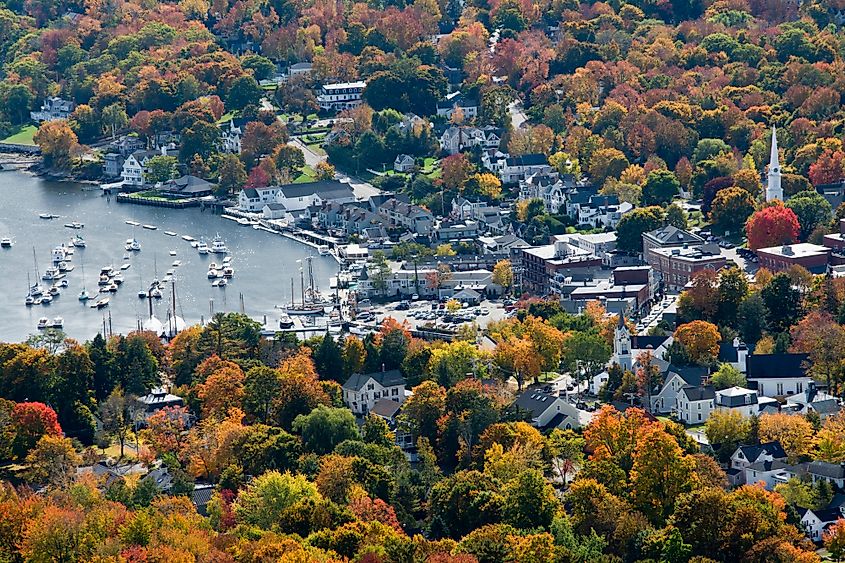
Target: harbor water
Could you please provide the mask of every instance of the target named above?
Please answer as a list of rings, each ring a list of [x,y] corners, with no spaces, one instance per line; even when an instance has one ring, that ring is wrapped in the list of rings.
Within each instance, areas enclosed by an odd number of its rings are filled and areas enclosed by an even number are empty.
[[[242,311],[261,322],[266,314],[269,326],[275,324],[281,312],[275,307],[291,301],[291,277],[296,279],[297,300],[299,296],[300,267],[306,267],[306,258],[312,255],[314,278],[320,290],[328,292],[329,278],[337,274],[338,264],[329,256],[319,256],[315,249],[279,235],[241,225],[199,208],[174,209],[119,203],[115,196],[105,197],[96,186],[46,181],[20,171],[0,171],[0,237],[12,238],[12,248],[0,248],[0,341],[22,341],[36,331],[39,318],[64,317],[64,331],[76,340],[89,340],[106,325],[114,333],[128,333],[149,317],[148,300],[137,297],[140,289],[147,289],[154,278],[163,279],[168,270],[174,269],[177,314],[193,325],[217,312]],[[68,245],[77,233],[85,239],[86,247],[76,248],[71,263],[74,269],[67,274],[68,285],[50,305],[25,306],[28,278],[35,284],[35,266],[41,274],[52,264],[52,249],[62,244]],[[201,255],[182,238],[183,234],[209,243],[218,233],[227,246],[235,274],[226,287],[213,287],[207,275],[211,261],[221,265],[224,254]],[[125,280],[116,293],[97,293],[100,268],[111,265],[117,271],[125,262],[132,265],[121,272]],[[172,303],[170,282],[162,286],[163,298],[153,301],[154,315],[165,322]],[[94,300],[109,296],[109,306],[97,310],[77,299],[83,285],[83,264],[85,288]],[[140,252],[127,252],[123,245],[133,237],[141,243]],[[64,225],[75,222],[85,225],[79,230]],[[52,219],[40,219],[41,214],[58,215]],[[143,225],[156,226],[155,230],[145,229]],[[53,282],[41,281],[46,288]],[[139,222],[136,227],[125,221]]]

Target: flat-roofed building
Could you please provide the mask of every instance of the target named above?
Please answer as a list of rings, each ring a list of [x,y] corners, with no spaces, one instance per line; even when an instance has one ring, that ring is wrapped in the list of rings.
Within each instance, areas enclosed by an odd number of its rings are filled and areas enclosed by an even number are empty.
[[[799,265],[814,273],[824,273],[830,260],[831,248],[824,246],[808,243],[797,243],[793,244],[759,249],[756,252],[759,259],[759,266],[774,272],[784,271],[794,265]]]

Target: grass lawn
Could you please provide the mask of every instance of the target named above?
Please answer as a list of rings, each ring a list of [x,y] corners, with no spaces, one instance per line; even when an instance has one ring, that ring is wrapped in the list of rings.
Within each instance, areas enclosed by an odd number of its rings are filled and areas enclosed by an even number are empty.
[[[324,150],[319,142],[317,143],[309,143],[305,145],[310,149],[310,150],[316,154],[321,156],[325,156],[326,154],[325,150]]]
[[[32,125],[19,126],[14,133],[5,139],[2,140],[2,142],[13,144],[28,145],[35,145],[33,138],[37,130],[37,126]]]
[[[312,182],[316,181],[317,172],[310,166],[307,165],[302,168],[301,174],[292,182],[295,183],[305,183]]]
[[[229,111],[222,115],[220,119],[217,121],[217,125],[218,124],[224,123],[234,118],[235,116],[235,112],[233,111]]]

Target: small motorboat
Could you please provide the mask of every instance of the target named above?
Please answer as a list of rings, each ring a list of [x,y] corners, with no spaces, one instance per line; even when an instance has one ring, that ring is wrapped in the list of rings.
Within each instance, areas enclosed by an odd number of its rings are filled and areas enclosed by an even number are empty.
[[[125,246],[126,251],[134,252],[142,250],[140,244],[138,240],[134,238],[127,240]]]
[[[142,289],[137,292],[138,298],[146,298],[148,297],[148,293],[147,290]]]
[[[39,218],[47,220],[53,219],[58,217],[59,216],[48,213],[41,213],[40,215],[39,213]]]
[[[8,248],[12,247],[12,242],[11,238],[7,237],[3,237],[0,241],[0,247],[4,248]]]
[[[219,277],[219,275],[218,270],[214,269],[209,269],[207,273],[207,274],[208,279],[215,279]]]
[[[154,225],[146,224],[142,225],[143,228],[149,230],[156,230],[158,227]]]
[[[101,274],[98,281],[98,285],[101,286],[106,286],[110,284],[111,280],[110,276],[105,274]]]
[[[59,329],[63,328],[64,320],[63,322],[63,317],[59,316],[53,318],[52,322],[49,323],[48,327],[50,328]]]
[[[173,267],[178,267],[182,265],[182,262],[179,260],[175,260],[172,264]]]
[[[176,256],[177,254],[178,253],[174,250],[171,250],[169,253],[170,256]]]
[[[73,222],[63,225],[67,228],[76,229],[82,229],[84,226],[84,224],[80,222]]]
[[[32,306],[35,302],[36,298],[32,295],[28,295],[25,299],[25,304],[28,306]]]
[[[324,256],[329,254],[330,250],[329,246],[325,245],[321,245],[319,246],[318,247],[318,252],[319,254]]]
[[[212,241],[212,245],[209,251],[213,253],[227,254],[229,252],[222,238],[218,234]]]
[[[41,317],[38,321],[37,325],[37,329],[39,330],[43,330],[47,328],[49,323],[49,319],[46,317]]]
[[[168,236],[174,237],[178,234],[172,231],[164,231],[164,234]]]
[[[107,285],[107,290],[112,293],[116,293],[117,292],[119,288],[117,284],[113,282],[108,286]]]
[[[49,305],[53,300],[53,296],[48,293],[39,298],[41,299],[41,304],[45,305]]]
[[[209,263],[208,269],[211,270],[215,270],[219,268],[219,267],[216,262],[213,262],[213,261]]]
[[[118,273],[112,278],[113,283],[118,284],[116,285],[121,285],[125,280],[122,274]]]
[[[65,275],[57,268],[51,267],[47,268],[41,278],[46,281],[53,281],[61,279]]]
[[[73,246],[82,248],[86,247],[86,243],[83,237],[78,234],[72,239],[71,243],[72,241]]]
[[[107,284],[109,285],[103,285],[99,287],[98,292],[101,293],[106,294],[104,293],[109,293],[111,284]]]
[[[234,269],[230,266],[225,266],[222,270],[222,274],[224,278],[232,278],[234,275]]]
[[[250,220],[244,217],[236,218],[236,222],[243,226],[248,226],[251,224]]]
[[[60,295],[60,288],[54,285],[49,288],[48,293],[50,295],[54,297],[56,297]]]
[[[164,296],[162,292],[157,286],[150,291],[150,295],[154,298],[156,299],[160,299]]]
[[[114,270],[113,266],[109,265],[110,266],[105,266],[101,268],[100,275],[112,276],[114,274]]]
[[[182,239],[187,242],[195,242],[196,240],[195,238],[188,235],[182,235]]]
[[[223,264],[228,264],[232,261],[232,257],[228,256],[227,256],[223,258]]]
[[[228,283],[226,279],[224,278],[220,278],[222,279],[217,279],[212,282],[212,286],[215,287],[225,287]]]
[[[108,297],[104,297],[92,304],[91,307],[94,308],[100,309],[105,307],[109,304],[110,298]]]
[[[294,327],[294,322],[287,314],[283,314],[279,320],[279,327],[282,329],[289,329]]]
[[[60,271],[58,272],[66,273],[71,271],[75,268],[74,267],[73,265],[67,262],[59,262],[56,266],[56,268]]]
[[[69,284],[68,280],[65,278],[63,279],[61,279],[58,283],[58,287],[63,288],[67,288]]]
[[[209,252],[209,248],[207,244],[203,241],[202,241],[198,243],[197,247],[196,247],[199,254],[204,255],[208,254]]]
[[[124,271],[130,268],[131,267],[131,263],[125,263],[120,266],[120,270]]]
[[[132,226],[138,226],[141,224],[138,222],[130,220],[126,220],[125,223]]]

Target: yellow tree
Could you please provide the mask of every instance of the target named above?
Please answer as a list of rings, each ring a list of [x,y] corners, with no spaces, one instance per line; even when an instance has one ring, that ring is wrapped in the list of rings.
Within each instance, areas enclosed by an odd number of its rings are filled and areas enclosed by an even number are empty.
[[[717,327],[709,322],[696,320],[682,325],[675,330],[674,337],[685,349],[690,360],[700,365],[708,364],[713,362],[718,354],[721,337]]]
[[[804,455],[809,453],[813,444],[813,426],[803,417],[782,413],[762,414],[759,419],[758,435],[761,442],[779,441],[792,462]]]
[[[829,417],[824,421],[821,429],[818,431],[815,444],[817,452],[817,457],[822,460],[833,463],[837,463],[845,461],[845,413],[841,412],[835,416]]]
[[[510,260],[506,259],[501,259],[494,266],[492,276],[492,280],[495,284],[499,285],[504,289],[506,293],[510,291],[514,283],[514,277],[513,268]]]
[[[43,122],[34,136],[33,140],[40,148],[47,164],[51,166],[63,167],[68,165],[71,156],[78,146],[78,138],[65,120],[56,120]]]
[[[660,425],[652,425],[639,439],[633,454],[633,466],[630,474],[632,489],[632,499],[635,505],[655,523],[662,523],[671,513],[675,502],[679,496],[692,490],[695,485],[695,461],[689,456],[684,455],[675,438],[665,432]]]

